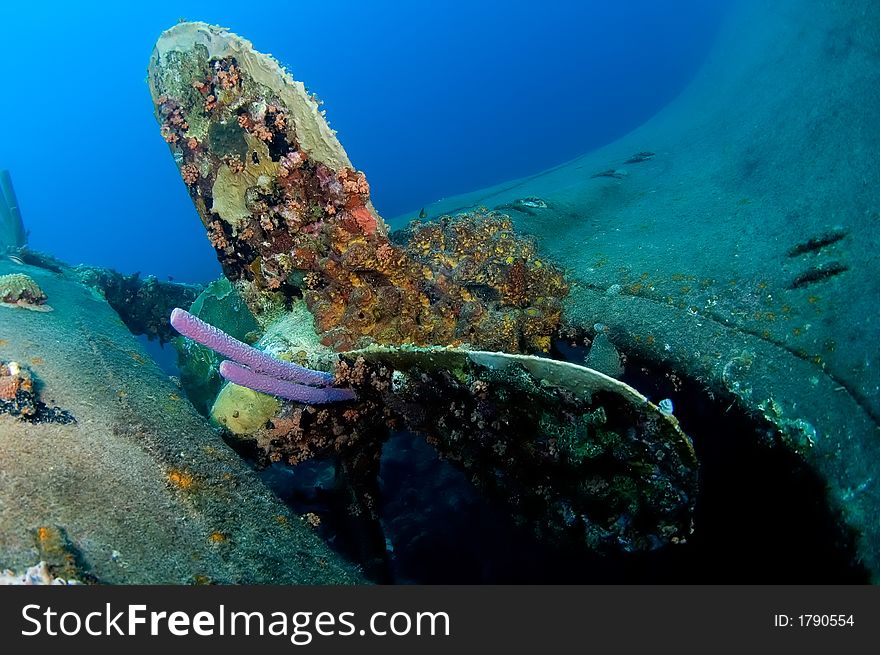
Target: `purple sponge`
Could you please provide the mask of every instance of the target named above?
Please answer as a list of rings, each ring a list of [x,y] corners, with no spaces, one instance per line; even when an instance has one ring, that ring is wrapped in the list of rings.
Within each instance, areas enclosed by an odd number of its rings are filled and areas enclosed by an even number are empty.
[[[260,392],[277,396],[305,404],[322,404],[354,400],[357,395],[349,389],[325,387],[319,388],[307,386],[286,380],[279,379],[265,375],[228,360],[220,364],[220,374],[227,380],[235,384]]]
[[[268,376],[301,384],[325,386],[333,382],[333,378],[331,374],[306,368],[292,363],[279,360],[238,340],[180,308],[175,308],[172,312],[170,320],[171,324],[180,334],[184,335],[224,356],[248,367],[253,371]]]

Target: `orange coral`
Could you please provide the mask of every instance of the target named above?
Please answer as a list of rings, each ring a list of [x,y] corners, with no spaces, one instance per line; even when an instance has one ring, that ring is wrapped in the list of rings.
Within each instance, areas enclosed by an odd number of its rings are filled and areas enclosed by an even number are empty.
[[[191,186],[197,182],[200,176],[199,167],[192,162],[181,167],[181,174],[183,179],[186,184]]]
[[[344,168],[339,172],[337,177],[342,184],[346,193],[351,194],[368,195],[370,190],[365,176],[362,172]]]
[[[15,362],[10,362],[6,364],[0,363],[0,400],[14,400],[20,391],[29,392],[33,392],[33,382],[29,373]]]
[[[165,141],[171,144],[176,144],[182,137],[189,126],[185,118],[182,107],[175,101],[163,95],[159,97],[158,111],[161,121],[161,133]]]
[[[253,128],[253,134],[258,138],[263,141],[271,141],[273,138],[273,134],[271,130],[264,125],[260,124],[256,124]]]
[[[245,169],[245,165],[238,154],[234,155],[227,155],[223,157],[221,161],[223,161],[230,169],[234,173],[240,173]]]
[[[350,213],[355,219],[360,229],[366,234],[371,235],[376,232],[377,226],[374,216],[364,207],[360,207],[353,209]]]
[[[237,68],[234,64],[231,64],[228,70],[219,70],[217,74],[218,80],[222,88],[227,90],[231,89],[239,84],[240,80],[239,74]]]
[[[210,243],[218,250],[224,250],[230,245],[227,239],[221,223],[218,221],[213,221],[209,226],[209,231],[208,235]]]
[[[193,475],[186,471],[175,468],[172,468],[167,472],[166,477],[169,482],[174,486],[182,490],[189,490],[194,486],[195,482]]]
[[[283,112],[277,106],[269,104],[267,108],[267,114],[266,118],[276,130],[283,131],[286,127],[286,118]]]

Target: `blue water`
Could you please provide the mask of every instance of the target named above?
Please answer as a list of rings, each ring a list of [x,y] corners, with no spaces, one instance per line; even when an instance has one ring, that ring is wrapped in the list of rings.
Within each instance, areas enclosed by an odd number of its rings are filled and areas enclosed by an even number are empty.
[[[368,174],[376,207],[385,217],[412,211],[433,200],[543,170],[613,140],[637,126],[676,96],[690,82],[710,47],[727,2],[698,0],[633,0],[623,3],[594,0],[531,2],[504,0],[412,2],[325,1],[269,3],[241,2],[107,3],[19,2],[2,8],[0,50],[4,63],[0,117],[5,131],[0,143],[0,168],[11,169],[32,246],[72,263],[85,263],[187,281],[204,281],[219,275],[219,266],[157,126],[145,82],[146,65],[156,36],[182,18],[221,24],[252,40],[258,50],[272,53],[326,103],[327,115],[356,166]]]

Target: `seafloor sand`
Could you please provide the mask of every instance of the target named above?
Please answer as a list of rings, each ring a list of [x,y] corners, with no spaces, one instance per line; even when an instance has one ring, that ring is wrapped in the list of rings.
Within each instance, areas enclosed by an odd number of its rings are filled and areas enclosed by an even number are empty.
[[[36,563],[35,530],[42,526],[62,527],[87,570],[102,583],[200,583],[217,582],[311,584],[360,582],[363,578],[328,549],[307,524],[276,499],[196,413],[183,394],[149,358],[109,305],[84,287],[47,270],[0,261],[0,273],[24,272],[34,277],[49,297],[50,314],[0,306],[0,361],[17,361],[33,370],[42,384],[41,399],[74,413],[76,424],[31,424],[0,414],[0,567],[20,571]]]
[[[744,0],[733,10],[714,51],[693,84],[655,118],[620,140],[545,173],[440,201],[426,207],[429,218],[483,205],[511,213],[519,229],[538,236],[543,252],[569,268],[574,283],[567,312],[569,322],[583,327],[603,323],[620,350],[667,366],[704,382],[709,393],[738,398],[746,407],[761,412],[784,430],[788,441],[827,479],[832,502],[842,509],[846,522],[861,532],[860,555],[876,578],[880,569],[880,479],[880,395],[878,242],[880,238],[880,127],[880,5],[871,1],[789,0],[772,3]],[[790,250],[826,234],[847,234],[834,243],[791,256]],[[539,197],[547,208],[515,207],[516,199]],[[635,152],[655,152],[653,159],[624,164]],[[618,177],[591,177],[606,170],[625,171]],[[795,282],[811,269],[820,280]],[[414,215],[391,221],[396,228]]]

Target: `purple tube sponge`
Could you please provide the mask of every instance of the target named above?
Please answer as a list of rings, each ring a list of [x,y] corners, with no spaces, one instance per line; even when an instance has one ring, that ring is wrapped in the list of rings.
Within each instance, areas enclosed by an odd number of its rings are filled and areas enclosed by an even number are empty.
[[[354,400],[357,395],[350,389],[326,387],[317,388],[271,377],[252,370],[228,360],[220,364],[220,374],[229,382],[264,393],[311,405]]]
[[[183,309],[175,308],[172,312],[170,320],[171,324],[180,334],[184,335],[224,356],[248,367],[253,371],[275,378],[307,385],[325,386],[333,382],[333,378],[331,374],[306,368],[292,363],[279,360],[230,336],[221,330],[201,320]]]
[[[171,325],[181,334],[234,361],[222,361],[220,367],[220,374],[230,382],[261,392],[308,404],[321,404],[353,400],[357,398],[354,390],[330,387],[334,377],[330,374],[306,368],[292,363],[279,360],[232,337],[221,330],[203,321],[182,309],[176,308],[171,315]]]

